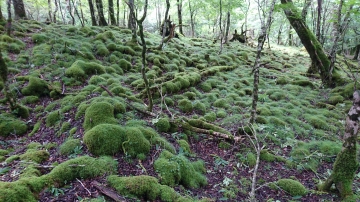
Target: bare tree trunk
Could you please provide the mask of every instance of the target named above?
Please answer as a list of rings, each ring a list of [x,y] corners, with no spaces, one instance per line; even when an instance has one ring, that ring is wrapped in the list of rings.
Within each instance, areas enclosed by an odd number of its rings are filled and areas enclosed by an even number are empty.
[[[85,21],[82,8],[81,0],[79,2],[79,4],[80,10],[82,22],[82,26],[84,27],[85,25]]]
[[[128,29],[134,30],[134,28],[136,25],[135,21],[134,23],[135,20],[133,16],[136,16],[133,13],[135,9],[134,8],[134,0],[129,0],[128,4],[129,8],[129,12],[130,10],[128,17]]]
[[[70,0],[67,0],[67,4],[68,2],[67,7],[69,11],[69,13],[72,19],[72,25],[75,25],[75,20],[72,9],[71,2]]]
[[[359,57],[360,49],[360,45],[359,43],[356,47],[355,53],[353,59],[353,60],[357,60]]]
[[[117,16],[116,14],[117,18],[117,26],[120,26],[120,0],[116,0],[117,8]]]
[[[62,18],[64,24],[66,24],[64,15],[60,1],[62,0],[60,0],[58,1],[59,5],[60,11]],[[89,1],[90,1],[91,0],[89,0]]]
[[[97,22],[95,17],[95,13],[94,6],[92,0],[88,0],[89,7],[91,16],[92,24],[92,26],[97,26]]]
[[[166,0],[166,10],[165,14],[164,23],[162,29],[163,30],[162,35],[162,39],[160,44],[158,48],[160,51],[163,47],[164,41],[166,33],[166,27],[167,27],[166,25],[168,17],[168,13],[170,8],[170,4],[169,0]]]
[[[6,29],[7,27],[7,35],[10,36],[11,36],[12,23],[11,10],[11,0],[7,0],[7,9],[8,15],[7,24]]]
[[[321,45],[314,35],[309,29],[305,23],[301,18],[297,8],[293,5],[292,0],[281,0],[281,3],[287,5],[283,7],[283,9],[290,23],[297,33],[302,43],[306,49],[309,54],[312,61],[314,65],[319,71],[322,82],[325,86],[334,86],[334,83],[331,82],[330,65],[330,61],[324,51]]]
[[[98,0],[94,1],[96,2],[96,7],[98,11],[99,23],[100,26],[106,26],[109,24],[106,21],[106,20],[104,16],[103,9],[103,5],[102,0]]]
[[[111,25],[116,25],[116,21],[114,13],[114,9],[113,0],[108,0],[109,13],[110,17],[110,21]]]
[[[79,19],[82,26],[83,28],[84,26],[84,20],[80,15],[80,14],[77,9],[76,2],[73,0],[71,0],[73,4],[74,8],[74,10]],[[81,0],[79,1],[80,5],[80,10],[81,8]],[[75,19],[74,22],[75,24]],[[82,15],[82,12],[81,13]]]
[[[256,113],[258,98],[258,91],[260,66],[261,54],[263,47],[265,41],[267,37],[268,31],[270,28],[272,20],[272,17],[276,0],[272,0],[267,20],[265,23],[265,19],[261,20],[261,31],[258,40],[257,52],[255,62],[253,67],[254,79],[253,95],[252,104],[252,108],[251,113],[250,122],[252,125],[255,121],[256,117]],[[260,12],[259,15],[261,15]],[[262,19],[261,16],[260,19]],[[257,200],[252,200],[255,201]]]
[[[49,22],[53,22],[52,13],[52,7],[51,3],[52,5],[51,0],[48,0],[48,16],[49,14],[48,18],[49,16]]]
[[[293,42],[292,29],[291,25],[289,26],[288,37],[288,44],[289,46],[293,46]]]
[[[55,11],[53,13],[53,22],[56,23],[57,21],[57,17],[56,16],[58,9],[58,1],[56,0],[54,0],[55,6]]]
[[[222,0],[220,0],[220,7],[219,5],[220,12],[219,27],[220,31],[219,35],[220,41],[220,47],[219,54],[221,54],[223,47],[223,42],[222,44],[223,39],[223,35],[222,24]]]
[[[317,19],[316,34],[316,36],[318,41],[321,42],[321,20],[322,4],[322,0],[317,0],[318,4],[317,11],[317,16],[318,14]]]
[[[125,28],[126,24],[126,9],[124,9],[123,16],[123,25]]]
[[[307,17],[308,10],[311,5],[311,0],[305,0],[304,2],[304,6],[302,11],[302,15],[301,15],[302,17],[302,19],[305,23],[306,21],[306,15]]]
[[[189,0],[189,6],[190,16],[191,32],[191,36],[194,37],[195,33],[195,27],[194,22],[195,24],[194,19],[194,11],[191,6],[191,1]]]
[[[332,185],[335,184],[336,188],[339,192],[343,200],[344,199],[350,199],[354,194],[352,190],[352,186],[355,176],[355,174],[359,166],[357,159],[357,134],[359,130],[360,110],[360,90],[354,92],[353,97],[353,104],[347,115],[345,123],[345,132],[343,138],[343,144],[342,149],[338,155],[333,165],[333,171],[329,178],[320,186],[320,190],[326,191],[330,191]],[[357,201],[355,199],[352,201]]]
[[[228,39],[230,24],[230,13],[228,10],[227,15],[227,21],[226,28],[225,32],[224,43],[228,43]]]
[[[13,2],[14,8],[15,20],[22,19],[27,19],[26,15],[25,8],[23,1],[24,0],[12,0]]]
[[[160,31],[161,25],[161,6],[159,2],[159,0],[157,0],[155,1],[156,11],[156,17],[157,23],[157,27]]]
[[[184,35],[183,32],[182,26],[183,27],[182,23],[183,25],[182,20],[182,0],[177,0],[178,17],[179,29],[180,34]]]

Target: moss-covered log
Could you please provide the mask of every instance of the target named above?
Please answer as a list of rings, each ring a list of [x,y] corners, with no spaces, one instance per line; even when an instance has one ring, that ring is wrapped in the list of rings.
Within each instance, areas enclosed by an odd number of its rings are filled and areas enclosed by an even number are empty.
[[[320,74],[323,84],[327,86],[334,86],[334,84],[331,77],[332,75],[330,71],[330,61],[324,51],[322,46],[315,36],[302,19],[301,14],[298,10],[293,4],[292,0],[281,0],[283,7],[284,12],[288,19],[290,23],[297,33],[302,43],[308,52],[312,62],[318,70]]]
[[[341,150],[337,157],[333,166],[333,171],[330,177],[326,181],[326,182],[319,187],[321,190],[328,191],[331,189],[332,184],[335,184],[336,188],[340,194],[343,199],[350,199],[354,194],[352,190],[352,186],[355,174],[359,166],[357,159],[356,150],[357,138],[357,134],[359,130],[360,114],[360,91],[355,91],[353,95],[353,105],[348,112],[345,124],[345,132],[343,138],[344,142]]]

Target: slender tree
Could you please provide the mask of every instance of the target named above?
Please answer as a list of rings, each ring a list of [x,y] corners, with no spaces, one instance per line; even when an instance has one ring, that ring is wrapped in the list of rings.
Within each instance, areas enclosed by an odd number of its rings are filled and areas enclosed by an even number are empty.
[[[116,21],[114,13],[114,5],[113,0],[108,0],[108,4],[109,10],[110,21],[111,25],[116,25]]]
[[[343,136],[343,144],[342,148],[337,157],[333,165],[333,170],[330,176],[319,188],[324,191],[330,191],[332,185],[335,184],[336,189],[338,190],[342,198],[346,201],[358,201],[354,198],[351,197],[355,195],[353,194],[352,186],[355,176],[356,171],[358,170],[359,164],[357,160],[357,133],[359,132],[360,112],[360,91],[355,91],[353,95],[353,104],[348,113],[346,118],[345,125],[345,132]]]
[[[168,13],[170,8],[170,4],[169,0],[166,0],[166,10],[164,20],[163,27],[161,27],[162,31],[162,39],[160,44],[158,48],[160,51],[163,47],[163,46],[165,38],[166,33],[166,29],[168,22],[167,24],[168,17]]]
[[[26,16],[25,7],[23,1],[24,0],[12,0],[13,2],[15,18],[15,20],[20,19],[24,19],[28,18]]]
[[[96,0],[95,3],[96,1],[96,6],[98,13],[99,21],[99,25],[102,26],[107,26],[108,24],[104,16],[103,9],[103,5],[102,0]]]
[[[53,22],[56,23],[57,21],[57,17],[56,16],[58,9],[58,1],[56,0],[54,0],[55,8],[54,12],[53,13]]]
[[[81,15],[80,14],[77,8],[78,8],[77,4],[76,6],[76,0],[74,1],[75,0],[71,0],[72,4],[73,4],[74,10],[79,19],[79,20],[83,28],[84,26],[84,18],[81,16],[82,14],[82,9],[81,11]],[[79,8],[81,9],[81,5],[81,1],[78,2],[80,3]],[[75,19],[74,22],[75,24]]]
[[[180,34],[185,35],[183,34],[183,30],[182,27],[183,29],[182,16],[182,0],[177,0],[177,4],[178,16],[178,20],[179,26],[178,24]]]
[[[304,0],[304,4],[301,16],[302,16],[302,20],[305,22],[306,22],[306,18],[310,5],[311,7],[311,3],[312,1],[310,0]]]
[[[191,2],[190,0],[188,2],[190,14],[190,18],[191,32],[191,37],[194,37],[195,35],[195,9],[192,7]]]
[[[258,98],[258,91],[259,79],[261,54],[265,40],[267,39],[268,31],[270,28],[271,24],[276,0],[272,0],[270,8],[268,12],[267,20],[263,19],[263,17],[261,17],[260,9],[259,7],[259,13],[261,21],[261,28],[258,40],[257,52],[255,61],[252,72],[254,75],[253,98],[252,101],[252,108],[251,113],[250,122],[252,125],[255,121],[256,117],[256,113]],[[260,2],[259,3],[258,2],[260,8],[261,7]]]
[[[128,4],[129,9],[130,13],[129,11],[128,22],[128,29],[135,30],[136,30],[136,21],[133,16],[135,16],[135,13],[132,12],[135,12],[134,5],[134,0],[129,0],[127,4]]]
[[[117,16],[116,14],[117,18],[117,26],[120,26],[120,0],[118,0],[116,1],[117,7]]]
[[[230,11],[228,11],[227,14],[227,21],[226,26],[224,39],[224,43],[228,43],[228,38],[230,26]]]
[[[68,2],[67,7],[69,11],[69,13],[71,17],[72,21],[72,25],[75,25],[75,21],[74,12],[71,5],[71,1],[69,0],[67,2],[67,4]]]
[[[48,0],[48,13],[49,17],[48,15],[49,21],[49,22],[53,22],[52,15],[52,4],[51,0]]]
[[[88,0],[88,1],[90,12],[92,22],[92,26],[97,26],[97,23],[95,15],[95,11],[94,7],[93,2],[92,0]]]
[[[11,36],[12,23],[11,8],[11,0],[7,0],[7,8],[8,16],[6,28],[7,28],[7,35],[10,36]]]

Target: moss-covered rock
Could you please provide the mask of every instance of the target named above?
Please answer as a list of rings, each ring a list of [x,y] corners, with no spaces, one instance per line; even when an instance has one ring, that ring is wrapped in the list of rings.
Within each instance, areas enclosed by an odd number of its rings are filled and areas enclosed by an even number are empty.
[[[26,123],[20,120],[16,119],[11,116],[6,116],[2,114],[0,114],[0,132],[1,130],[0,136],[6,137],[12,134],[14,134],[18,136],[24,135],[27,131],[28,127]]]
[[[114,117],[114,106],[106,102],[95,102],[87,108],[85,112],[85,118],[83,126],[86,132],[92,128],[97,125],[102,124],[117,124],[117,122],[115,118]]]
[[[172,188],[165,185],[161,185],[155,177],[142,175],[138,176],[128,177],[121,177],[112,175],[107,178],[109,185],[116,189],[119,194],[124,195],[130,197],[135,197],[140,199],[154,201],[155,199],[159,199],[166,202],[185,202],[198,201],[191,198],[187,198],[180,195]]]
[[[51,112],[47,115],[46,120],[46,126],[49,127],[56,125],[56,124],[59,120],[60,122],[61,116],[60,110],[56,110],[56,111]]]
[[[170,126],[169,119],[167,118],[160,118],[155,124],[155,125],[159,132],[168,132],[170,128]]]
[[[183,99],[179,101],[178,104],[179,107],[183,112],[188,113],[193,111],[193,106],[190,100],[186,99]]]
[[[76,60],[67,70],[66,68],[65,75],[67,76],[82,80],[86,79],[88,76],[96,74],[101,74],[105,73],[105,69],[104,66],[94,62],[85,62],[81,60]]]
[[[36,77],[30,76],[28,85],[21,89],[21,93],[26,96],[32,96],[30,95],[37,96],[49,95],[49,90],[48,83],[45,81],[41,79]]]
[[[50,156],[49,152],[45,150],[41,150],[29,149],[24,154],[20,155],[20,159],[22,160],[33,161],[37,163],[41,163],[47,160]]]
[[[61,145],[60,146],[59,150],[60,154],[64,155],[68,155],[72,153],[73,153],[73,152],[76,147],[80,147],[81,146],[81,142],[80,139],[77,139],[69,138]]]
[[[190,146],[188,142],[186,140],[180,139],[182,140],[177,140],[177,142],[184,152],[190,154],[191,152]]]
[[[301,183],[295,180],[291,179],[281,179],[277,181],[277,185],[288,193],[292,196],[301,196],[306,195],[308,191],[307,190]]]
[[[178,185],[176,184],[181,184],[187,187],[196,188],[203,186],[207,184],[207,180],[201,173],[205,171],[204,164],[200,162],[190,162],[185,156],[181,155],[176,155],[176,156],[171,153],[167,151],[163,151],[158,159],[154,162],[154,167],[156,171],[160,175],[161,183],[166,185],[173,186]]]

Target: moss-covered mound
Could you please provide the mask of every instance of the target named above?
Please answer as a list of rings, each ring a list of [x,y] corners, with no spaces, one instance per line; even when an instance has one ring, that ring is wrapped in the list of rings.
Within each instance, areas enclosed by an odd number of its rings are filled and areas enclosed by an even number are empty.
[[[106,174],[113,174],[116,169],[117,163],[112,158],[108,157],[102,157],[97,159],[87,156],[84,156],[69,160],[60,164],[53,169],[50,173],[39,177],[25,177],[18,180],[14,182],[0,182],[0,202],[34,202],[38,201],[37,199],[38,193],[48,186],[61,186],[65,184],[78,178],[86,179]]]
[[[26,96],[32,96],[30,95],[37,96],[49,95],[49,90],[48,83],[45,81],[41,79],[36,77],[30,76],[28,85],[26,87],[22,88],[21,93]]]
[[[67,70],[66,68],[65,74],[66,76],[74,78],[83,80],[87,78],[88,76],[96,74],[99,75],[105,73],[105,67],[97,63],[93,62],[85,62],[81,60],[76,60]]]
[[[27,131],[28,127],[26,123],[20,120],[16,119],[9,115],[1,114],[0,115],[0,136],[6,137],[12,134],[14,134],[18,136],[24,135]]]
[[[205,170],[204,165],[202,161],[190,162],[185,156],[181,155],[174,155],[167,151],[163,151],[160,156],[154,163],[154,167],[159,175],[161,180],[161,184],[169,185],[170,186],[174,186],[178,184],[181,184],[187,187],[193,188],[197,188],[203,186],[207,184],[207,181],[204,175],[202,174]]]
[[[307,194],[307,189],[299,182],[295,180],[289,179],[281,179],[277,181],[277,185],[288,193],[292,196],[302,196],[306,194]]]
[[[114,117],[114,107],[110,104],[106,102],[96,102],[86,109],[85,114],[85,118],[83,126],[86,132],[92,128],[97,125],[102,124],[117,124],[117,122],[115,118]]]
[[[77,148],[75,147],[79,147],[81,146],[81,142],[80,139],[77,139],[69,138],[60,146],[59,150],[60,154],[64,155],[68,155],[72,153],[73,153],[73,151]]]
[[[160,199],[161,201],[172,202],[183,202],[198,201],[191,198],[184,197],[180,195],[172,188],[165,185],[159,184],[157,179],[153,177],[149,176],[139,175],[141,176],[125,177],[119,177],[115,175],[110,175],[107,179],[110,186],[116,189],[119,194],[124,195],[130,197],[135,197],[141,199],[153,201],[156,199]],[[201,201],[206,201],[205,199]]]
[[[49,152],[45,150],[28,149],[24,154],[20,155],[20,159],[22,160],[33,161],[37,163],[41,163],[47,160],[50,156]]]
[[[84,142],[88,148],[90,152],[96,155],[112,155],[120,151],[122,151],[130,156],[142,158],[145,155],[149,153],[150,149],[150,142],[146,139],[144,135],[140,129],[135,127],[124,127],[116,125],[110,124],[99,124],[84,134]]]

